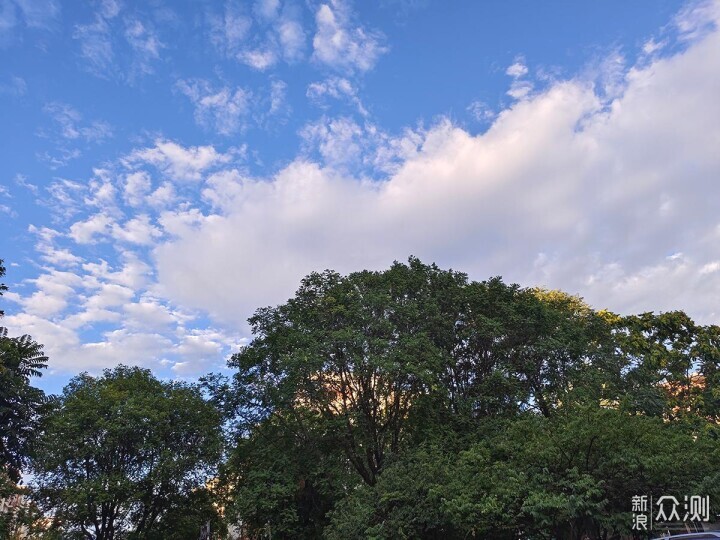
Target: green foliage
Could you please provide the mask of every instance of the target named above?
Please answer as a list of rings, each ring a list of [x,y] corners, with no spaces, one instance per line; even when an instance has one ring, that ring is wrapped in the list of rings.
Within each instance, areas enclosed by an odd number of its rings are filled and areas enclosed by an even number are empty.
[[[720,449],[715,441],[706,436],[695,440],[678,424],[667,424],[656,418],[629,415],[618,410],[587,406],[549,418],[532,415],[504,422],[504,429],[477,435],[479,440],[460,452],[438,446],[411,451],[388,466],[374,486],[356,490],[338,504],[332,515],[332,522],[325,532],[327,538],[522,538],[610,538],[631,533],[630,500],[636,494],[654,495],[672,494],[680,497],[688,493],[700,493],[720,497],[717,485]]]
[[[35,499],[43,510],[52,512],[62,524],[65,537],[93,535],[97,540],[109,538],[149,538],[172,526],[170,522],[204,484],[220,457],[221,445],[218,412],[202,398],[198,388],[178,383],[158,381],[148,370],[120,366],[98,378],[83,373],[71,381],[46,419],[34,453],[33,466]],[[205,520],[214,518],[208,507],[208,513],[197,517],[196,532]]]
[[[288,538],[474,538],[601,539],[629,533],[631,496],[698,493],[718,497],[720,394],[720,328],[699,326],[681,312],[622,317],[605,311],[595,312],[579,298],[564,293],[506,285],[498,278],[473,283],[462,273],[442,270],[413,258],[406,264],[396,263],[385,272],[360,272],[344,276],[328,271],[307,276],[294,297],[280,307],[259,309],[250,321],[256,338],[229,362],[237,371],[231,384],[215,378],[217,402],[236,415],[236,437],[224,473],[232,489],[233,510],[254,534]]]
[[[41,370],[45,368],[47,360],[42,351],[42,347],[26,335],[17,338],[9,337],[7,329],[0,326],[0,500],[23,495],[26,490],[17,485],[21,475],[21,470],[27,463],[31,444],[38,427],[46,401],[44,393],[30,384],[32,377],[41,377]],[[30,526],[34,518],[33,508],[22,508],[0,514],[0,538],[10,538],[22,526]],[[0,283],[0,296],[9,289],[5,284]],[[5,275],[5,268],[0,258],[0,278]],[[0,318],[5,314],[0,310]]]
[[[30,377],[41,375],[41,369],[46,367],[47,358],[43,355],[42,346],[36,343],[27,335],[16,338],[8,337],[6,328],[0,327],[0,462],[11,480],[15,482],[19,481],[21,468],[26,462],[32,437],[37,429],[41,411],[46,401],[44,393],[30,384]]]
[[[0,279],[4,276],[6,272],[6,268],[3,264],[3,260],[1,258],[0,260]],[[4,283],[0,282],[0,296],[2,296],[4,292],[8,290],[8,288]],[[4,311],[0,309],[0,317],[4,316]]]
[[[333,504],[344,496],[347,488],[357,483],[343,454],[324,435],[325,424],[319,416],[307,410],[296,410],[291,416],[276,415],[253,430],[249,436],[238,439],[221,476],[222,481],[230,486],[232,494],[231,514],[241,516],[246,528],[252,533],[263,534],[270,528],[273,538],[319,538],[327,522],[326,515]]]

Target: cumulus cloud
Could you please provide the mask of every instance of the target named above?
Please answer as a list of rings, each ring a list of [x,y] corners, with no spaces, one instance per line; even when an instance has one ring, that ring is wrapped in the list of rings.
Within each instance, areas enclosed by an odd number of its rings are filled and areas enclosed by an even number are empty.
[[[96,242],[98,236],[102,236],[108,233],[111,227],[114,223],[114,219],[103,213],[98,213],[84,220],[73,223],[70,227],[69,231],[69,235],[77,244],[87,244]]]
[[[146,164],[154,166],[171,179],[183,181],[196,181],[201,179],[203,172],[215,166],[232,161],[233,157],[230,153],[220,153],[212,146],[184,147],[172,141],[157,139],[154,146],[135,150],[122,160],[129,167]]]
[[[118,364],[140,365],[157,369],[167,365],[177,375],[196,376],[210,369],[217,369],[222,362],[223,355],[237,347],[238,341],[229,337],[224,332],[199,324],[195,315],[185,310],[171,307],[167,302],[148,293],[140,295],[136,292],[146,286],[152,273],[150,268],[133,253],[124,251],[124,261],[119,268],[114,268],[104,261],[83,264],[73,272],[48,268],[36,279],[28,281],[36,288],[32,294],[9,293],[6,298],[23,308],[19,314],[8,313],[3,322],[13,333],[30,335],[45,346],[45,350],[51,359],[50,373],[76,373],[81,370],[97,371]],[[84,332],[100,324],[111,325],[109,329],[89,339]],[[45,236],[58,236],[43,230]],[[185,328],[192,323],[193,329]]]
[[[500,274],[508,281],[559,288],[583,295],[594,307],[626,312],[683,308],[702,322],[720,322],[716,300],[720,287],[720,220],[717,216],[720,125],[720,31],[710,29],[693,10],[681,26],[682,47],[669,47],[631,66],[616,56],[573,78],[554,80],[515,99],[491,119],[486,130],[475,135],[444,118],[430,126],[389,134],[368,121],[325,116],[300,130],[304,148],[299,157],[260,178],[239,166],[236,152],[208,146],[187,147],[164,138],[128,154],[106,170],[98,168],[89,184],[56,178],[51,200],[72,218],[70,227],[37,231],[39,251],[51,265],[29,291],[7,296],[24,310],[4,320],[13,331],[28,332],[46,344],[58,369],[98,368],[121,361],[167,367],[182,377],[218,364],[238,342],[228,338],[246,332],[245,320],[255,308],[286,301],[307,272],[329,268],[347,272],[365,268],[380,269],[413,253],[422,259],[469,272],[477,280]],[[313,99],[344,97],[341,80],[307,89]],[[81,332],[95,321],[104,321],[103,334],[87,343]],[[512,81],[525,80],[529,74],[517,67],[510,70]],[[119,253],[121,262],[113,265],[98,257]],[[71,240],[86,251],[66,251]]]
[[[382,43],[384,38],[379,32],[366,29],[353,23],[350,7],[342,0],[332,0],[331,2],[321,4],[317,10],[315,17],[317,30],[313,39],[313,59],[334,69],[351,72],[355,71],[364,72],[374,67],[379,57],[389,50]]]
[[[141,215],[131,219],[122,225],[116,224],[113,227],[111,233],[116,240],[127,243],[141,245],[152,245],[156,239],[162,235],[161,230],[152,224],[149,215]]]
[[[133,207],[141,206],[152,186],[152,182],[149,174],[145,171],[136,171],[125,176],[124,197],[127,204]]]
[[[715,97],[720,91],[720,34],[716,31],[702,36],[682,52],[625,70],[620,93],[614,98],[583,77],[556,82],[501,111],[487,132],[474,136],[445,120],[423,133],[421,144],[386,180],[370,182],[339,171],[336,164],[358,156],[361,127],[345,118],[308,128],[307,139],[315,140],[325,165],[299,160],[281,170],[268,182],[237,175],[222,182],[223,210],[156,248],[159,282],[166,294],[183,304],[207,310],[220,319],[238,324],[257,306],[280,302],[289,296],[304,272],[327,267],[348,271],[360,268],[378,268],[411,254],[469,271],[476,279],[498,274],[529,285],[539,284],[581,293],[594,305],[622,311],[685,308],[702,320],[719,320],[711,291],[720,288],[720,273],[710,271],[717,260],[720,223],[713,208],[720,157],[714,143],[720,136],[720,110]],[[517,78],[525,75],[521,68],[512,69]],[[203,287],[191,286],[202,275]]]

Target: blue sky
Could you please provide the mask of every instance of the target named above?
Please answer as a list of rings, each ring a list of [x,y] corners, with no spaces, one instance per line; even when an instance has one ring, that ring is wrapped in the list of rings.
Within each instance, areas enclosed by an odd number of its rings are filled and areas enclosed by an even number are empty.
[[[594,306],[622,312],[683,309],[703,323],[720,323],[716,302],[720,286],[720,220],[717,209],[720,162],[720,3],[652,0],[575,2],[387,0],[377,2],[261,0],[238,2],[60,2],[56,0],[0,0],[0,255],[7,267],[4,324],[14,333],[29,333],[46,346],[51,366],[41,386],[55,392],[74,374],[124,363],[147,366],[163,377],[191,378],[223,367],[226,356],[251,337],[245,321],[256,307],[279,303],[291,296],[302,276],[313,270],[383,268],[410,255],[468,272],[475,280],[501,274],[509,282],[558,288],[581,295]]]

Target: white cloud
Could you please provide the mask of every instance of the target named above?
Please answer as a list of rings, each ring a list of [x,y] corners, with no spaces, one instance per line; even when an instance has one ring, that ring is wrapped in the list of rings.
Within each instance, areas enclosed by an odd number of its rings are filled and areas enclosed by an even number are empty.
[[[148,193],[151,189],[152,183],[150,176],[146,171],[138,171],[125,175],[124,195],[124,199],[130,206],[135,207],[139,206],[146,200]]]
[[[130,78],[140,75],[149,74],[153,73],[153,63],[160,58],[160,51],[164,46],[161,42],[156,32],[150,28],[147,24],[137,19],[127,22],[124,34],[126,40],[134,52],[134,56]]]
[[[93,172],[95,176],[88,184],[88,193],[84,199],[86,205],[102,209],[107,213],[116,213],[115,204],[116,206],[116,194],[117,190],[112,181],[110,174],[105,169],[94,169]]]
[[[278,15],[280,7],[280,0],[256,0],[253,7],[253,11],[260,20],[271,21],[275,19]]]
[[[147,199],[147,203],[154,208],[159,209],[166,207],[172,203],[175,199],[175,191],[173,186],[170,182],[165,182],[149,195]]]
[[[140,215],[129,220],[123,225],[115,224],[112,229],[111,233],[114,239],[120,242],[149,246],[153,244],[156,239],[162,235],[162,232],[150,222],[149,216],[145,215]]]
[[[263,71],[271,67],[278,61],[275,52],[271,49],[255,49],[253,50],[247,50],[240,53],[237,56],[240,61],[251,67],[260,71]]]
[[[717,272],[720,268],[720,261],[713,261],[706,264],[701,267],[699,272],[702,276],[702,274],[709,274]]]
[[[218,152],[211,146],[184,147],[172,141],[157,139],[154,146],[135,150],[122,160],[127,166],[132,167],[138,164],[149,164],[156,167],[171,179],[185,181],[196,181],[201,179],[203,172],[215,166],[230,162],[234,157],[230,154],[223,154]]]
[[[126,305],[132,299],[135,294],[133,290],[128,287],[113,283],[104,283],[99,285],[98,291],[87,299],[84,306],[89,309],[102,309]]]
[[[366,110],[357,94],[356,90],[352,84],[348,79],[339,77],[330,77],[323,81],[311,83],[308,87],[306,93],[307,97],[320,106],[325,106],[325,98],[328,97],[335,99],[344,99],[354,105],[362,116],[368,116],[368,111]]]
[[[524,62],[524,59],[518,57],[512,65],[507,68],[506,73],[509,76],[513,78],[520,78],[528,74],[528,69]]]
[[[85,125],[81,125],[82,117],[78,111],[69,105],[56,102],[47,104],[43,110],[50,115],[56,123],[58,127],[58,132],[61,137],[68,140],[84,139],[89,142],[100,142],[112,136],[112,130],[109,124],[103,121],[94,121]]]
[[[281,47],[283,56],[286,61],[291,62],[297,61],[302,58],[306,44],[306,36],[304,31],[300,22],[291,18],[284,18],[277,22],[276,30]]]
[[[9,299],[21,305],[25,313],[32,316],[50,318],[64,310],[68,304],[68,297],[74,294],[76,289],[81,285],[81,279],[73,273],[56,270],[51,270],[30,281],[35,285],[36,291],[30,295],[25,297],[13,292],[7,293]]]
[[[487,122],[493,120],[497,114],[484,102],[479,100],[475,100],[467,108],[467,110],[475,120],[482,122]]]
[[[324,162],[337,168],[352,166],[361,163],[366,144],[364,140],[365,132],[363,128],[351,119],[346,117],[330,119],[324,118],[314,123],[307,124],[299,133],[308,148],[316,148]]]
[[[368,121],[325,117],[302,128],[304,153],[265,178],[254,177],[237,163],[240,150],[222,151],[212,146],[185,147],[163,138],[93,172],[90,182],[54,179],[47,204],[65,218],[83,212],[68,228],[36,229],[38,260],[48,265],[32,290],[7,296],[25,310],[4,320],[14,333],[27,332],[48,345],[52,369],[74,372],[127,362],[154,367],[164,365],[182,377],[211,369],[237,344],[226,336],[247,330],[244,320],[255,308],[286,301],[306,273],[331,267],[343,273],[364,268],[379,269],[413,254],[442,266],[466,270],[475,280],[502,273],[507,281],[561,288],[585,296],[591,304],[623,312],[683,308],[702,322],[720,322],[716,299],[720,291],[720,220],[717,216],[720,124],[720,33],[697,21],[682,26],[687,43],[652,54],[629,67],[614,54],[571,80],[550,80],[543,89],[529,90],[496,115],[486,131],[476,136],[447,120],[390,135]],[[349,98],[341,77],[318,82],[307,91],[311,99]],[[268,8],[266,29],[285,16]],[[85,336],[100,320],[104,333],[89,339]],[[512,69],[514,82],[528,82],[522,69]],[[238,41],[234,54],[256,45]],[[116,266],[98,257],[121,257]]]
[[[83,260],[72,253],[66,248],[58,248],[55,244],[55,239],[62,236],[60,232],[46,227],[38,228],[30,224],[28,231],[36,235],[38,240],[35,246],[36,251],[41,254],[42,260],[53,265],[53,266],[62,268],[75,266]]]
[[[85,343],[73,349],[77,357],[71,366],[62,366],[76,371],[81,368],[97,370],[104,367],[113,367],[120,363],[134,365],[157,366],[158,360],[171,346],[171,340],[161,334],[133,332],[124,329],[120,329],[104,333],[102,341]]]
[[[510,88],[506,93],[514,99],[521,100],[527,98],[532,91],[534,86],[533,83],[523,78],[529,73],[523,57],[516,57],[515,62],[507,68],[506,73],[509,76],[513,79]]]
[[[125,305],[124,310],[128,317],[130,325],[142,329],[148,329],[156,331],[165,329],[169,326],[178,322],[178,317],[156,299],[146,298],[138,302]]]
[[[204,215],[196,208],[186,209],[182,209],[171,211],[166,211],[162,212],[158,220],[165,233],[174,236],[183,236],[189,232],[197,228],[209,218]],[[211,199],[212,196],[206,195],[206,198]]]
[[[313,41],[313,59],[330,67],[343,71],[367,71],[373,67],[380,56],[389,50],[382,43],[383,38],[378,32],[365,30],[362,26],[355,26],[352,22],[352,16],[349,6],[342,0],[333,0],[328,3],[321,4],[316,13],[315,17],[317,28]]]
[[[75,214],[79,211],[82,200],[81,196],[84,190],[84,186],[77,182],[66,179],[59,178],[46,187],[46,189],[50,196],[50,200],[46,201],[41,201],[53,212],[67,218]]]
[[[28,181],[26,176],[22,174],[15,174],[15,183],[19,186],[24,188],[28,190],[36,196],[38,192],[38,186],[29,182]]]
[[[212,129],[223,135],[230,135],[243,128],[243,119],[249,112],[250,92],[240,88],[223,87],[216,90],[207,80],[196,79],[192,80],[179,80],[176,87],[191,100],[195,107],[195,119],[199,125]]]
[[[76,222],[71,225],[69,231],[69,235],[77,244],[88,244],[96,242],[97,238],[107,234],[114,223],[114,220],[104,213],[97,213],[85,220]]]
[[[210,15],[210,21],[211,31],[210,36],[211,40],[215,46],[229,56],[236,55],[244,43],[252,25],[252,20],[243,11],[241,5],[237,2],[230,1],[225,4],[225,9],[223,15]]]
[[[286,99],[287,84],[283,81],[277,80],[271,83],[270,105],[269,114],[274,115],[279,113],[284,110],[287,110]]]
[[[104,17],[98,15],[93,23],[82,25],[76,25],[72,37],[80,42],[80,54],[88,64],[90,71],[97,75],[103,75],[107,73],[113,64],[115,58],[115,54],[113,49],[110,25]]]
[[[139,77],[153,73],[155,64],[161,59],[161,50],[165,47],[154,27],[151,20],[142,19],[128,10],[120,17],[123,6],[115,0],[105,0],[98,5],[92,23],[75,25],[73,38],[79,42],[81,56],[85,62],[86,68],[96,76],[111,79],[118,79],[131,84]]]
[[[211,30],[210,38],[215,47],[227,56],[260,71],[268,70],[282,60],[289,63],[293,63],[303,58],[306,38],[298,12],[297,6],[287,3],[283,6],[279,0],[259,0],[253,3],[252,10],[247,10],[241,3],[228,2],[222,15],[216,13],[209,16]]]
[[[99,262],[89,262],[82,265],[82,268],[85,273],[83,280],[89,286],[94,287],[98,287],[100,283],[109,283],[118,284],[131,289],[136,290],[145,287],[152,274],[152,268],[133,253],[126,251],[122,252],[124,261],[121,270],[113,271],[107,262],[103,260]]]
[[[255,307],[280,302],[290,296],[304,273],[329,267],[342,271],[383,267],[410,254],[469,271],[476,279],[498,274],[528,285],[545,285],[583,294],[594,305],[622,311],[685,308],[701,320],[720,320],[713,300],[720,291],[720,272],[711,271],[719,258],[720,223],[712,202],[720,195],[714,180],[720,173],[720,156],[714,143],[720,136],[720,55],[720,34],[716,31],[697,40],[681,53],[626,70],[616,98],[582,78],[558,81],[503,110],[485,133],[475,136],[445,121],[422,133],[419,149],[411,136],[407,140],[406,160],[385,180],[371,182],[332,170],[340,164],[359,159],[366,150],[362,133],[368,129],[342,118],[308,126],[303,135],[314,142],[328,168],[298,160],[264,181],[235,174],[211,185],[221,191],[215,201],[225,201],[216,215],[202,218],[156,249],[160,285],[165,294],[180,304],[207,310],[219,319],[239,324]],[[684,253],[669,260],[667,253]]]
[[[405,129],[402,135],[398,136],[389,135],[368,121],[359,124],[349,117],[340,117],[334,118],[322,117],[318,121],[307,124],[300,130],[299,134],[303,142],[304,153],[308,156],[317,155],[322,163],[344,171],[355,171],[356,174],[373,176],[395,172],[402,163],[417,154],[424,137],[423,130]]]

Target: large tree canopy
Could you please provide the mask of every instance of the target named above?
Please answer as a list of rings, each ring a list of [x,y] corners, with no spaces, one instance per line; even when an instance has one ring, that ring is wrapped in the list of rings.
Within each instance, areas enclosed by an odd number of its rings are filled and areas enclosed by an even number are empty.
[[[189,497],[197,497],[217,463],[221,449],[219,415],[194,386],[157,380],[148,370],[120,366],[98,377],[82,374],[72,380],[45,421],[42,434],[36,446],[33,464],[35,498],[44,510],[51,511],[62,526],[66,538],[90,538],[96,540],[132,538],[163,538],[162,530],[169,530],[167,520],[182,513],[177,510],[185,506]],[[195,532],[199,531],[200,524],[212,516],[198,516]]]
[[[442,270],[413,258],[381,272],[362,271],[345,276],[329,271],[308,275],[293,298],[280,306],[259,309],[250,321],[256,338],[229,361],[236,372],[231,386],[213,379],[227,411],[235,411],[235,441],[223,474],[235,494],[235,509],[251,532],[271,531],[276,538],[466,538],[470,536],[498,538],[610,538],[629,531],[631,490],[653,495],[663,490],[697,489],[714,496],[712,472],[720,465],[717,437],[720,334],[717,327],[697,325],[681,312],[623,317],[588,307],[581,299],[559,292],[508,285],[498,278],[476,283],[460,272]],[[686,473],[667,479],[671,462],[686,466]]]

